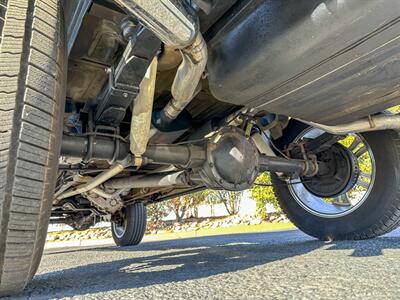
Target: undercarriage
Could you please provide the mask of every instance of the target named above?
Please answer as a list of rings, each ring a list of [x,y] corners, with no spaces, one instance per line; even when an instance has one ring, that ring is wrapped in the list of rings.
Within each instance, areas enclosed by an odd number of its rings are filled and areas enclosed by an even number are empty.
[[[118,246],[136,245],[142,240],[146,227],[146,205],[207,189],[240,191],[252,188],[262,172],[269,172],[275,194],[283,211],[298,228],[320,240],[373,238],[393,230],[400,222],[400,138],[400,115],[390,109],[399,104],[400,3],[396,0],[375,1],[269,0],[101,0],[30,1],[4,0],[0,5],[0,201],[0,296],[21,290],[36,272],[43,249],[48,222],[67,224],[78,230],[86,229],[102,220],[110,221],[114,240]]]
[[[67,17],[70,39],[66,113],[57,188],[55,192],[51,222],[64,222],[76,228],[83,228],[104,218],[113,221],[124,207],[139,202],[145,205],[203,189],[222,189],[237,191],[250,188],[260,173],[267,171],[277,173],[284,184],[289,185],[294,178],[304,181],[307,188],[324,189],[315,193],[332,197],[343,194],[353,187],[358,178],[357,163],[345,162],[356,160],[337,143],[353,133],[399,128],[399,116],[375,113],[356,120],[343,116],[348,123],[318,123],[325,120],[321,115],[296,113],[292,115],[278,114],[281,110],[265,104],[262,108],[248,107],[220,93],[216,83],[227,80],[227,73],[216,78],[223,68],[234,68],[227,53],[226,66],[221,66],[222,60],[216,60],[215,52],[228,51],[232,43],[225,48],[215,45],[233,34],[232,29],[221,28],[226,13],[233,10],[235,17],[224,22],[251,20],[263,11],[267,3],[257,4],[257,9],[249,11],[247,5],[230,1],[198,1],[194,3],[174,1],[156,2],[119,0],[114,2],[82,1],[67,4]],[[320,137],[309,141],[302,140],[278,147],[274,143],[282,137],[289,122],[295,122],[294,116],[299,122],[325,131]],[[344,160],[346,167],[339,171],[337,166],[328,160]],[[293,4],[293,9],[298,12],[313,8]],[[332,176],[336,171],[337,181],[324,180],[322,186],[320,178]],[[324,161],[319,159],[328,149],[331,153]],[[382,107],[394,104],[390,101],[380,101]],[[313,31],[312,25],[304,25],[304,30]],[[340,16],[346,21],[347,12]]]

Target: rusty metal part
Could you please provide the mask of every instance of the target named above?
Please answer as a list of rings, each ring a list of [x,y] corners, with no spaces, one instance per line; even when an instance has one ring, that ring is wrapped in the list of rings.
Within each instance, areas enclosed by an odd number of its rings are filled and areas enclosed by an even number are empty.
[[[113,214],[121,209],[124,205],[124,203],[118,195],[116,195],[108,194],[97,188],[96,188],[86,193],[84,193],[85,198],[86,198],[96,207],[101,211],[108,213]]]

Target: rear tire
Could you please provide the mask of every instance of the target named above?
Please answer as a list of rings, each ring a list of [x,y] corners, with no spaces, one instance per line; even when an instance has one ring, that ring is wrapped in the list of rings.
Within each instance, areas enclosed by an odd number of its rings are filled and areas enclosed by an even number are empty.
[[[277,175],[272,174],[272,182],[274,186],[274,190],[283,211],[288,217],[299,229],[312,236],[322,240],[353,240],[374,238],[389,232],[397,228],[400,222],[400,145],[399,132],[389,130],[364,133],[362,136],[368,144],[373,154],[376,166],[375,181],[369,194],[362,204],[353,211],[346,215],[334,217],[326,217],[318,216],[305,209],[294,197],[287,186],[283,185]],[[294,140],[298,134],[306,128],[304,124],[294,123],[287,129],[291,131],[282,139],[277,144],[281,146]]]
[[[2,0],[0,4],[0,166],[0,296],[13,294],[22,290],[32,278],[38,268],[44,247],[53,197],[62,133],[62,118],[64,110],[65,94],[64,90],[66,57],[64,33],[60,2],[56,0]]]
[[[124,219],[119,222],[112,222],[111,227],[113,238],[117,246],[129,246],[138,245],[142,240],[146,230],[147,218],[147,208],[142,202],[138,202],[128,206],[123,209],[121,216]]]

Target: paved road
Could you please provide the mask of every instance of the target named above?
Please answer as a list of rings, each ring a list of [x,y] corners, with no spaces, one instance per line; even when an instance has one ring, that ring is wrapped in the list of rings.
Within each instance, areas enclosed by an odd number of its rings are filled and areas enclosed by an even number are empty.
[[[368,241],[324,243],[313,239],[297,231],[286,232],[264,233],[223,236],[143,243],[139,247],[119,248],[111,246],[84,248],[48,250],[44,255],[38,274],[21,298],[42,299],[68,297],[91,299],[242,299],[268,298],[279,299],[352,298],[367,299],[400,298],[400,230],[381,238]]]

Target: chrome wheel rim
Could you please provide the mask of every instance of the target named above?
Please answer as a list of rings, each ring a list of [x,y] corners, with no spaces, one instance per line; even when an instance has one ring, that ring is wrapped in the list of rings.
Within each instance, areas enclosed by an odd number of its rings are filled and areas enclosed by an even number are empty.
[[[122,238],[125,233],[127,225],[127,222],[125,218],[124,219],[121,225],[119,225],[113,222],[112,224],[112,228],[114,233],[116,237],[121,238]]]
[[[349,150],[354,153],[357,158],[361,171],[357,182],[348,192],[333,198],[325,198],[319,197],[311,193],[302,183],[298,183],[299,179],[290,180],[288,188],[290,193],[298,204],[310,213],[319,217],[330,218],[338,218],[350,214],[362,205],[366,200],[370,194],[375,181],[376,169],[375,160],[371,148],[363,137],[359,134],[353,134],[346,137],[341,143]],[[293,142],[297,142],[305,138],[316,138],[325,132],[315,128],[308,128],[299,134],[299,135]]]

